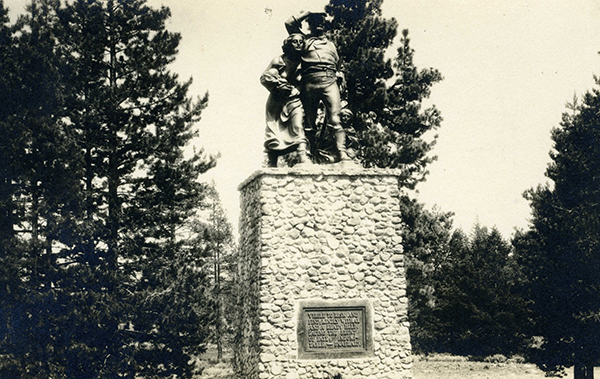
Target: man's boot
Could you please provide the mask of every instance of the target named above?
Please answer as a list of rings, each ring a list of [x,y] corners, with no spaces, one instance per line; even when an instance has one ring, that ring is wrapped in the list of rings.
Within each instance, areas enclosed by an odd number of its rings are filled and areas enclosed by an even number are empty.
[[[346,134],[344,130],[339,130],[335,132],[335,139],[336,147],[338,151],[339,161],[341,162],[346,161],[350,161],[350,159],[346,151]]]

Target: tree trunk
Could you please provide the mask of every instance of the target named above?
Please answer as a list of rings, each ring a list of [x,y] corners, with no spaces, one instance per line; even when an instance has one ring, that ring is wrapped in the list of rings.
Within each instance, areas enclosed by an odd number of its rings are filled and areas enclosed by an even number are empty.
[[[574,367],[574,379],[593,379],[594,377],[594,368],[593,364],[589,364],[585,365],[581,364],[576,364]]]
[[[221,301],[222,303],[221,294],[220,271],[220,244],[217,244],[215,252],[215,275],[216,297],[216,326],[215,324],[216,331],[217,353],[217,358],[219,362],[223,357],[222,334],[222,330],[221,319],[222,315],[221,310]]]

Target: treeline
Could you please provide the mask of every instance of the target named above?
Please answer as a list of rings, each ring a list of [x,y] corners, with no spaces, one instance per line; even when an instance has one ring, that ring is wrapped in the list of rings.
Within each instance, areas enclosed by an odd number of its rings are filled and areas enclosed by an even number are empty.
[[[497,354],[508,356],[525,354],[532,337],[527,331],[530,316],[522,292],[523,274],[511,243],[505,239],[496,228],[489,228],[476,224],[468,234],[460,229],[452,230],[452,214],[427,210],[413,201],[410,207],[405,205],[403,215],[406,225],[404,244],[407,266],[406,272],[409,284],[409,315],[411,323],[411,338],[415,352],[423,354],[436,353],[448,353],[472,357],[478,359]]]
[[[193,100],[187,94],[191,81],[182,82],[167,67],[175,58],[181,36],[164,29],[170,14],[168,8],[152,9],[142,0],[78,0],[65,4],[58,0],[34,0],[14,24],[10,24],[7,11],[0,0],[0,193],[0,378],[129,378],[190,377],[194,369],[192,357],[204,351],[208,340],[222,332],[222,285],[218,268],[231,248],[231,231],[219,210],[219,200],[210,185],[199,183],[199,176],[215,165],[215,158],[198,151],[183,153],[196,134],[194,127],[208,101],[208,96]]]
[[[497,354],[521,354],[529,361],[535,363],[550,376],[562,376],[566,367],[574,367],[574,379],[593,379],[595,366],[600,364],[600,221],[600,93],[600,78],[595,77],[596,86],[568,105],[559,126],[552,129],[553,146],[546,174],[550,182],[525,191],[524,196],[530,203],[532,212],[529,229],[516,231],[510,242],[503,239],[497,230],[476,225],[468,236],[460,230],[451,232],[451,214],[427,210],[413,200],[404,199],[402,212],[407,229],[404,236],[410,307],[411,335],[416,351],[421,353],[444,352],[481,357]]]

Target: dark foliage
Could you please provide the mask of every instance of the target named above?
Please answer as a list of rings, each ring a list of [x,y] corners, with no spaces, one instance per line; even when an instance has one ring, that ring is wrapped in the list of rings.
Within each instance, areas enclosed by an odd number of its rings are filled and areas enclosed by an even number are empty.
[[[207,97],[193,102],[187,95],[190,82],[181,84],[166,66],[175,59],[180,36],[165,29],[169,9],[151,9],[142,1],[102,1],[80,0],[65,5],[56,0],[35,0],[15,25],[9,25],[4,9],[0,14],[0,87],[4,102],[0,114],[0,154],[3,160],[0,181],[0,263],[0,377],[102,378],[107,377],[191,377],[190,356],[204,350],[209,320],[202,256],[190,245],[182,230],[204,198],[205,187],[197,182],[198,176],[216,164],[200,152],[187,159],[182,150],[195,135],[193,127],[207,103]]]
[[[520,327],[527,322],[526,304],[517,288],[521,280],[521,273],[512,254],[511,246],[494,227],[491,231],[477,224],[470,238],[459,229],[451,233],[448,215],[421,210],[413,223],[407,223],[409,233],[405,238],[407,252],[407,271],[411,326],[411,339],[416,352],[428,354],[435,352],[477,357],[484,357],[495,354],[509,355],[523,352],[527,340]],[[410,216],[410,208],[405,210]]]
[[[404,249],[409,303],[409,314],[411,341],[414,350],[420,352],[432,352],[432,342],[439,338],[439,332],[436,332],[438,320],[433,316],[433,312],[437,305],[436,299],[438,288],[437,274],[441,268],[446,266],[451,255],[449,242],[451,237],[452,221],[452,213],[443,213],[435,210],[429,211],[422,204],[404,195],[401,199],[401,214],[404,225],[403,232],[403,245]]]
[[[429,155],[435,143],[436,136],[424,137],[426,133],[439,128],[442,118],[435,106],[422,110],[423,101],[429,97],[432,85],[442,80],[441,74],[435,69],[417,69],[413,61],[414,51],[410,46],[407,30],[403,30],[396,56],[393,60],[386,58],[385,53],[392,45],[397,33],[397,20],[382,18],[381,9],[382,1],[348,0],[331,0],[326,10],[332,17],[329,34],[336,46],[343,62],[346,79],[346,92],[347,106],[354,114],[352,133],[356,136],[348,145],[355,146],[356,154],[365,167],[384,167],[402,169],[402,185],[413,189],[417,183],[425,179],[427,166],[435,158]]]
[[[495,354],[511,355],[522,352],[527,341],[521,332],[521,325],[527,322],[524,302],[517,289],[516,285],[520,279],[520,272],[513,257],[510,244],[502,238],[497,229],[490,229],[476,225],[470,239],[459,230],[454,232],[449,247],[451,256],[437,274],[438,282],[437,306],[434,312],[439,335],[436,337],[434,350],[456,354],[483,357]]]
[[[554,145],[550,155],[552,160],[545,173],[552,183],[529,190],[525,195],[531,204],[532,212],[531,226],[529,230],[518,235],[515,242],[519,259],[524,268],[528,281],[525,287],[533,317],[533,322],[530,334],[541,339],[541,343],[530,351],[530,359],[549,372],[560,372],[566,367],[574,365],[576,378],[593,378],[593,368],[600,356],[600,278],[598,274],[600,267],[600,158],[600,90],[596,87],[583,96],[582,103],[570,103],[571,112],[564,113],[559,127],[551,131]]]

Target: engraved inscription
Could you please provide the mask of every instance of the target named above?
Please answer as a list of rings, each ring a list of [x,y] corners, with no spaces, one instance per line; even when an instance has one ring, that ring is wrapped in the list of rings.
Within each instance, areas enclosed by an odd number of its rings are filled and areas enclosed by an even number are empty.
[[[360,308],[349,309],[339,308],[328,308],[324,309],[305,310],[306,326],[307,350],[333,349],[348,350],[365,349],[364,326],[364,309]]]

